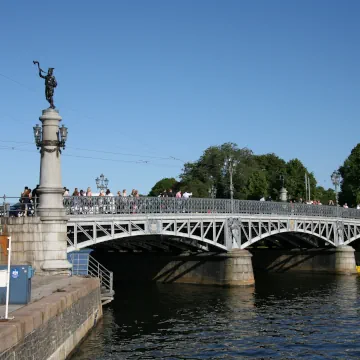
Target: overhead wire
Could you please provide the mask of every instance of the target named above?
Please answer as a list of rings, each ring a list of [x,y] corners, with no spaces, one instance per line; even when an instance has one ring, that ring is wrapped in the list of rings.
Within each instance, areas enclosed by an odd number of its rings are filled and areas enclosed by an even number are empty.
[[[179,166],[175,165],[165,164],[154,163],[150,161],[142,160],[129,160],[117,159],[103,158],[87,156],[71,154],[62,154],[62,156],[69,157],[85,159],[97,160],[115,162],[129,163],[138,164],[144,164],[152,166],[165,167],[171,167],[176,168]],[[32,150],[20,149],[14,146],[4,146],[0,145],[0,150],[4,150],[17,151],[31,153],[37,152],[38,151]]]
[[[128,153],[116,152],[101,150],[93,149],[81,148],[69,146],[67,146],[67,148],[81,151],[87,151],[91,152],[108,154],[113,155],[119,155],[135,157],[139,157],[152,159],[167,160],[173,160],[180,161],[184,163],[186,163],[184,161],[179,159],[172,156],[164,157],[139,154]],[[31,142],[18,141],[10,140],[1,140],[0,138],[0,142],[6,143],[25,144],[20,146],[30,145],[32,145],[35,143]]]

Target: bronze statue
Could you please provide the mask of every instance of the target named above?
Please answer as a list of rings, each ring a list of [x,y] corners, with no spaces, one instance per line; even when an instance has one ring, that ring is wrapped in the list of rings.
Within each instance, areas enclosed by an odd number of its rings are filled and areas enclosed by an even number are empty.
[[[54,68],[49,68],[47,73],[40,68],[40,65],[38,61],[33,61],[33,63],[38,65],[39,72],[39,76],[44,79],[45,79],[45,93],[46,99],[49,103],[50,104],[50,108],[55,109],[55,106],[53,100],[54,90],[57,86],[57,82],[53,73]],[[41,74],[43,73],[47,75],[45,75]]]

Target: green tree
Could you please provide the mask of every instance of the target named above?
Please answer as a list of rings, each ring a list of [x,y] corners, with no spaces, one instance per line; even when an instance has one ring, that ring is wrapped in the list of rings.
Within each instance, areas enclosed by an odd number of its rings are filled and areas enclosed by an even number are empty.
[[[274,199],[278,198],[280,187],[281,189],[280,175],[286,175],[286,162],[273,153],[269,153],[271,154],[259,155],[255,156],[255,159],[258,165],[259,169],[265,172],[266,178],[268,185],[267,193]]]
[[[351,206],[355,206],[356,204],[360,202],[360,142],[352,150],[350,154],[343,164],[339,169],[342,178],[341,185],[341,192],[339,195],[339,199],[341,204],[346,203]]]
[[[206,149],[198,161],[191,163],[186,163],[180,176],[182,184],[186,184],[187,190],[194,193],[193,188],[202,196],[209,196],[209,190],[213,185],[217,190],[217,197],[223,198],[230,197],[230,185],[229,164],[228,160],[231,159],[233,166],[233,182],[235,190],[234,194],[235,198],[244,198],[246,191],[246,185],[249,177],[256,167],[256,164],[252,152],[248,149],[239,149],[237,145],[233,143],[226,143],[219,146],[212,146]]]
[[[268,191],[269,185],[264,171],[254,171],[250,176],[248,180],[247,189],[247,197],[248,199],[259,200],[262,196],[266,197],[268,195]]]
[[[320,200],[322,204],[326,205],[328,204],[330,200],[332,200],[334,204],[336,199],[334,190],[329,188],[330,189],[325,189],[321,186],[317,186],[315,190],[314,197],[316,200]]]
[[[178,186],[178,183],[176,179],[174,178],[164,178],[160,180],[159,180],[153,187],[149,193],[149,196],[157,196],[165,190],[167,190],[171,189],[176,190]]]
[[[309,173],[306,167],[302,163],[299,159],[291,159],[286,165],[285,186],[288,192],[288,197],[291,199],[297,199],[301,198],[305,199],[307,198],[306,194],[305,181],[305,174],[309,175],[310,181],[310,187],[311,197],[314,198],[314,196],[316,185],[316,180],[313,173]]]

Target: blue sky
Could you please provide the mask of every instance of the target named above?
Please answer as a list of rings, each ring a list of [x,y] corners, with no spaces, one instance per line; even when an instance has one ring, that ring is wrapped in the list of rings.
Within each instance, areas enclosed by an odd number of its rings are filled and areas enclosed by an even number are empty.
[[[95,187],[95,178],[103,172],[109,179],[111,191],[136,188],[146,194],[158,179],[180,175],[183,162],[197,160],[206,147],[230,141],[250,148],[257,154],[273,152],[286,160],[297,157],[314,173],[320,185],[330,187],[330,173],[341,164],[359,140],[360,80],[360,29],[358,20],[360,1],[309,1],[215,1],[211,0],[153,1],[37,1],[17,0],[0,2],[0,119],[1,123],[0,152],[2,167],[0,185],[0,193],[17,196],[24,185],[35,186],[39,176],[39,156],[33,143],[32,129],[47,103],[44,97],[44,85],[31,61],[38,60],[43,68],[54,67],[58,83],[55,95],[55,103],[69,131],[68,143],[62,159],[63,182],[69,189]]]

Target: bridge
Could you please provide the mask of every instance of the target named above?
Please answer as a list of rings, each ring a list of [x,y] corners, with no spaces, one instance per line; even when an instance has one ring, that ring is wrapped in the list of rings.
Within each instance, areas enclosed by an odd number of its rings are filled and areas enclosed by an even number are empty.
[[[199,198],[165,198],[143,197],[138,198],[126,197],[65,197],[64,204],[69,219],[67,229],[68,252],[87,247],[106,247],[121,251],[179,251],[194,250],[198,252],[228,252],[235,249],[255,248],[266,242],[267,246],[278,248],[313,248],[336,247],[353,244],[360,236],[360,211],[355,209],[346,209],[341,207],[292,203]]]

